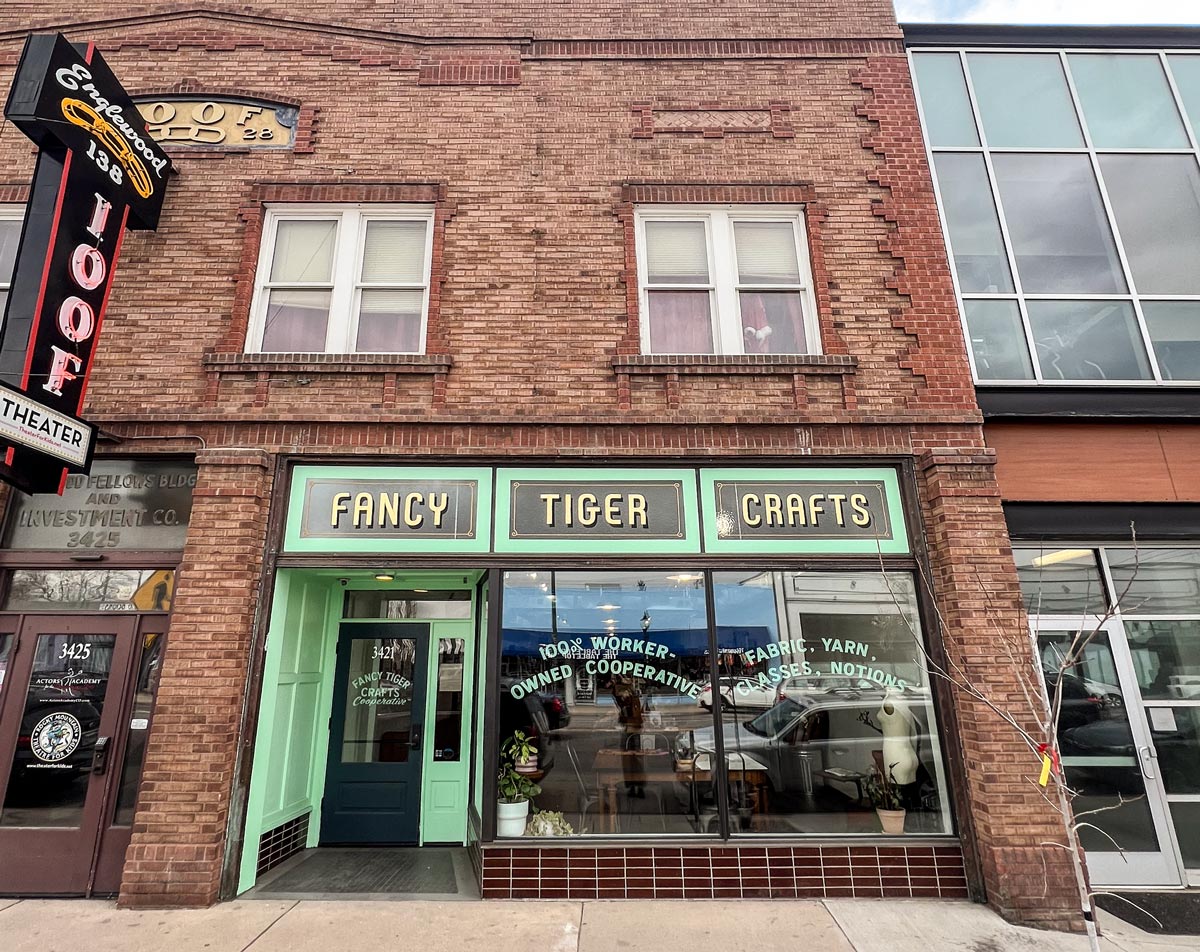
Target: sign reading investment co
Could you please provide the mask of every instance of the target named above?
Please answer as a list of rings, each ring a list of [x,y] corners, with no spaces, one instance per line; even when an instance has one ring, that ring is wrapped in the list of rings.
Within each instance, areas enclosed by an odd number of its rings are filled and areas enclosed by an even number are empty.
[[[148,133],[136,107],[93,46],[80,50],[59,34],[28,37],[3,114],[40,147],[6,310],[0,351],[0,478],[27,492],[62,491],[67,472],[89,472],[96,430],[78,418],[125,228],[155,229],[157,225],[172,163]]]

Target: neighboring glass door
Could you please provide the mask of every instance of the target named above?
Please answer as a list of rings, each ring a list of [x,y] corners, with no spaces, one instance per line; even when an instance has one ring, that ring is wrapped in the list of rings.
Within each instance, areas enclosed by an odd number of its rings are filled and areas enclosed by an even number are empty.
[[[111,816],[119,764],[113,763],[117,750],[124,747],[125,690],[135,647],[136,616],[53,616],[27,615],[7,656],[3,705],[0,709],[0,836],[0,893],[81,895],[92,892],[96,855],[106,816]]]
[[[373,623],[351,622],[340,625],[327,772],[321,824],[321,844],[348,843],[398,844],[418,842],[425,717],[426,678],[430,625],[418,623]]]
[[[1161,761],[1155,752],[1131,656],[1119,621],[1090,622],[1044,617],[1033,619],[1043,676],[1051,693],[1061,680],[1061,709],[1058,728],[1058,739],[1067,785],[1079,794],[1072,802],[1093,885],[1170,886],[1183,883],[1164,792]],[[1069,656],[1082,631],[1087,644],[1074,663],[1063,669],[1062,661]],[[1193,766],[1190,772],[1194,780],[1198,770]]]

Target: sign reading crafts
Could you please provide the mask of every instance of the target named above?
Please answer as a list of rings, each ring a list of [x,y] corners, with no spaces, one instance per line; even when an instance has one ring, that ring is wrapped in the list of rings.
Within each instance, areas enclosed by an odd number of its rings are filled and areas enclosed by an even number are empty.
[[[0,341],[0,478],[27,492],[62,491],[67,472],[89,472],[96,430],[78,417],[125,227],[151,229],[157,226],[171,164],[122,87],[93,46],[77,47],[56,33],[27,38],[3,115],[38,145],[39,150]]]
[[[889,467],[852,468],[706,469],[678,468],[528,468],[301,466],[294,469],[284,550],[297,553],[468,553],[653,554],[668,553],[907,554],[909,547],[897,472]]]

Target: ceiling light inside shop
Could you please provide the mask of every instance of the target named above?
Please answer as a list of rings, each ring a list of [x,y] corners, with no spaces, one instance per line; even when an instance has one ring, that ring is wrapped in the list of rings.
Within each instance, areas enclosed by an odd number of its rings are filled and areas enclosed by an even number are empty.
[[[604,611],[612,611],[617,610],[620,606],[613,604],[602,604],[596,606],[595,605],[596,609]]]
[[[1065,549],[1047,553],[1032,560],[1032,565],[1040,567],[1087,558],[1093,557],[1093,550],[1075,549]]]
[[[604,624],[609,625],[616,625],[617,623],[615,619],[610,618],[604,620]]]
[[[384,571],[380,571],[374,576],[377,581],[386,582],[394,581],[394,574]]]
[[[414,588],[412,592],[423,594],[430,592],[428,589],[420,588]]]
[[[683,574],[668,575],[666,579],[677,582],[688,582],[700,580],[703,576],[700,574]]]

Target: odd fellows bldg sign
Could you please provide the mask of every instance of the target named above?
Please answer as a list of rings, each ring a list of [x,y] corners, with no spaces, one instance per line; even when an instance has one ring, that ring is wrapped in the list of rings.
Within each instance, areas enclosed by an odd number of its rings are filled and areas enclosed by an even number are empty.
[[[0,342],[0,478],[27,492],[61,492],[68,472],[89,472],[96,429],[78,418],[125,228],[156,228],[172,163],[151,137],[138,110],[93,46],[77,48],[60,35],[36,35],[28,37],[3,115],[38,145],[39,151]]]

